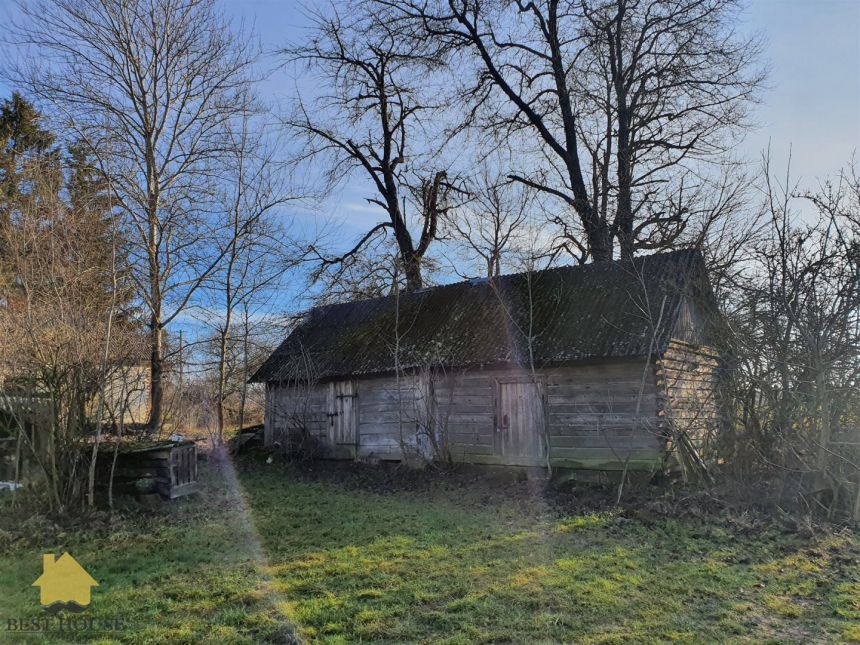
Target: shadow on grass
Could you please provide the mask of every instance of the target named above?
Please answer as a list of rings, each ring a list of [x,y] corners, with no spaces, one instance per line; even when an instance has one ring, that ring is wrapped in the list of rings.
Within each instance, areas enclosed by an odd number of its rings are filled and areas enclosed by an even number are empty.
[[[452,491],[450,485],[425,491],[382,494],[359,489],[350,483],[316,482],[295,478],[289,469],[248,467],[242,476],[276,588],[287,601],[285,609],[306,639],[335,642],[374,639],[402,641],[489,642],[574,641],[578,642],[709,641],[763,642],[832,640],[851,637],[860,603],[857,584],[858,542],[855,535],[833,535],[813,545],[775,530],[758,535],[736,535],[717,524],[662,518],[648,524],[609,513],[560,517],[545,508],[538,493],[524,516],[521,501],[487,503],[479,486]]]
[[[9,642],[188,643],[282,643],[294,641],[293,623],[306,641],[481,642],[806,642],[860,639],[860,544],[855,534],[830,534],[809,542],[776,530],[744,535],[712,522],[668,518],[630,519],[622,513],[560,512],[542,498],[539,487],[524,498],[522,485],[508,497],[505,483],[444,481],[415,490],[375,491],[356,481],[315,480],[284,466],[244,463],[237,479],[230,465],[202,467],[203,494],[198,498],[167,506],[159,513],[129,516],[105,532],[60,532],[0,554],[0,619],[42,616],[37,589],[29,586],[41,571],[41,553],[70,551],[100,583],[86,614],[94,618],[123,618],[126,626],[113,634],[88,630],[74,634],[18,635]]]

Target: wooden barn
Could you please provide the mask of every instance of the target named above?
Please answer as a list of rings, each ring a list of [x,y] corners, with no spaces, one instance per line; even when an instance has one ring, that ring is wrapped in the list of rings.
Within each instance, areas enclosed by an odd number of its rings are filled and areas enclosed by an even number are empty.
[[[629,262],[614,261],[466,281],[386,297],[313,308],[251,379],[266,386],[265,441],[268,445],[294,445],[297,436],[313,442],[329,458],[396,460],[418,458],[519,466],[547,466],[592,470],[653,470],[698,468],[716,429],[718,358],[711,345],[714,300],[701,254],[694,249],[652,255]]]

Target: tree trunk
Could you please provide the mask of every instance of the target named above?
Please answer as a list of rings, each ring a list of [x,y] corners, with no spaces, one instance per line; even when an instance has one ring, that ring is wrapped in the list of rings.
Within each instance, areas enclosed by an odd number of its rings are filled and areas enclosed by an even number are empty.
[[[400,259],[407,282],[406,291],[413,291],[421,288],[423,284],[421,273],[421,256],[414,247],[411,236],[404,221],[402,213],[395,198],[389,201],[389,215],[393,225],[395,236],[398,246]]]
[[[617,106],[617,172],[618,194],[614,229],[619,243],[621,259],[628,260],[633,259],[634,251],[632,196],[632,170],[633,156],[631,148],[631,130],[632,116],[628,90],[626,82],[627,74],[624,58],[624,49],[622,38],[627,3],[623,0],[617,0],[617,11],[613,23],[614,28],[608,32],[610,44],[610,68]]]
[[[162,344],[162,331],[159,316],[155,313],[151,316],[150,329],[151,338],[150,374],[150,410],[149,429],[154,435],[159,432],[162,422],[163,382],[162,383],[163,367]]]
[[[419,289],[423,287],[423,281],[421,273],[421,260],[415,253],[403,257],[404,269],[407,282],[406,290],[410,292]]]
[[[621,257],[625,261],[633,258],[634,252],[633,217],[632,202],[632,190],[631,186],[632,180],[630,140],[629,128],[626,123],[626,114],[619,114],[617,165],[618,198],[616,217],[616,233],[619,244]]]
[[[558,151],[566,166],[573,198],[571,204],[579,217],[588,241],[589,251],[594,261],[612,260],[613,250],[611,230],[607,222],[596,212],[588,194],[578,153],[577,114],[574,108],[568,83],[568,71],[564,65],[561,44],[563,38],[559,33],[559,0],[551,0],[548,4],[546,25],[552,72],[564,129],[564,147]]]
[[[244,428],[245,420],[245,412],[247,396],[249,373],[249,358],[248,354],[249,348],[249,328],[248,311],[246,307],[243,312],[243,373],[238,420],[240,430]]]
[[[225,426],[224,401],[225,400],[226,364],[227,338],[229,332],[230,316],[230,310],[228,307],[227,319],[226,323],[221,332],[219,341],[218,382],[216,401],[217,423],[217,445],[222,446]]]
[[[610,228],[605,221],[595,216],[591,224],[585,226],[590,251],[593,261],[598,262],[613,260],[613,250],[612,237]]]
[[[160,197],[156,175],[155,151],[149,139],[146,148],[147,190],[147,250],[149,267],[150,333],[150,411],[149,428],[152,435],[158,435],[163,421],[163,390],[162,309],[161,270],[159,252],[159,225],[158,212]]]
[[[823,363],[820,359],[816,361],[815,394],[815,409],[820,423],[819,436],[819,444],[817,453],[816,466],[819,471],[827,471],[830,460],[831,420],[827,379]]]

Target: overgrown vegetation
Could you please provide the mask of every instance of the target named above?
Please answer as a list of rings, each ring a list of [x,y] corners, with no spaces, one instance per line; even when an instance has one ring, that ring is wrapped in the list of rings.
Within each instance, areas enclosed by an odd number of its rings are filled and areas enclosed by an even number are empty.
[[[112,514],[93,513],[71,523],[68,518],[54,521],[38,514],[26,519],[21,508],[14,512],[4,507],[0,524],[0,587],[4,592],[0,604],[0,631],[5,630],[7,619],[46,616],[38,601],[38,590],[29,586],[41,570],[41,553],[69,551],[100,582],[86,615],[96,620],[121,618],[126,627],[114,633],[81,632],[72,637],[55,634],[13,635],[9,641],[7,632],[0,632],[0,642],[31,643],[61,643],[70,641],[112,643],[289,643],[292,632],[267,584],[254,528],[246,514],[239,491],[231,486],[230,467],[223,471],[215,465],[202,471],[202,495],[150,511],[132,505]]]
[[[729,476],[742,479],[776,476],[796,486],[809,510],[833,515],[841,511],[860,521],[860,287],[860,181],[856,166],[844,170],[814,193],[802,193],[791,183],[790,172],[781,182],[773,174],[766,158],[763,170],[763,213],[750,224],[749,234],[713,253],[712,279],[719,298],[723,334],[718,340],[725,363],[723,421],[711,461],[724,460]]]
[[[855,534],[830,529],[802,535],[749,512],[708,518],[630,509],[600,510],[600,498],[577,489],[542,491],[534,482],[502,480],[461,474],[435,475],[356,467],[300,467],[247,460],[240,465],[239,479],[245,498],[231,487],[231,471],[207,471],[205,495],[161,511],[123,517],[94,519],[73,531],[34,519],[10,531],[11,521],[4,515],[3,554],[0,558],[0,616],[38,616],[37,591],[29,586],[39,572],[42,552],[69,550],[100,580],[90,611],[95,616],[124,616],[130,627],[112,635],[101,635],[101,643],[223,643],[288,642],[291,623],[304,641],[333,643],[372,640],[463,643],[511,641],[642,642],[798,642],[860,640],[860,541]],[[97,638],[91,633],[78,635],[80,641]]]
[[[39,113],[17,93],[0,105],[0,387],[0,460],[11,452],[13,473],[4,473],[0,461],[0,477],[22,481],[20,469],[27,462],[45,484],[45,497],[51,510],[68,510],[79,504],[92,485],[88,480],[87,437],[107,418],[105,383],[143,357],[134,323],[130,321],[131,294],[126,271],[127,259],[110,218],[110,200],[104,178],[94,170],[92,158],[82,146],[55,146],[55,135],[44,128]]]

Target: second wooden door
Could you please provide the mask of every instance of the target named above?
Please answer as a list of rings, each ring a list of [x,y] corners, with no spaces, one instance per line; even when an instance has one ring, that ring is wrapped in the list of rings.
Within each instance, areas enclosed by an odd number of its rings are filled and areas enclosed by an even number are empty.
[[[539,384],[529,381],[518,381],[498,383],[497,409],[496,450],[499,455],[510,458],[520,458],[524,460],[544,458],[544,417]]]

